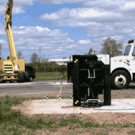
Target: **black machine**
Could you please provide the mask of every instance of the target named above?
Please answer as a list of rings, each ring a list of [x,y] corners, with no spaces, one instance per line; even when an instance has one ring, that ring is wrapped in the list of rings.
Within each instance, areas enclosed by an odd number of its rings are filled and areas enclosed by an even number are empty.
[[[98,57],[95,55],[73,55],[73,61],[69,63],[67,67],[68,79],[69,82],[73,82],[73,105],[76,106],[80,106],[85,105],[89,106],[95,104],[99,104],[98,99],[98,95],[100,94],[104,94],[104,100],[103,105],[111,105],[111,97],[110,78],[110,66],[109,64],[105,65],[102,61],[98,61]]]

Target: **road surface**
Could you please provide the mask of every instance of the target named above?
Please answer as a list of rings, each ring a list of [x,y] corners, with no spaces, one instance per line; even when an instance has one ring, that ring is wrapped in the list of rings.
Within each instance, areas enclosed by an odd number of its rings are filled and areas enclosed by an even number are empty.
[[[71,83],[67,84],[66,83],[66,82],[61,85],[59,84],[62,84],[54,81],[37,81],[35,82],[19,83],[0,83],[0,96],[6,96],[4,95],[14,96],[25,97],[32,98],[30,97],[40,98],[44,98],[45,96],[52,97],[57,97],[57,95],[60,95],[60,89],[61,91],[61,96],[68,97],[70,97],[72,94],[72,85]]]
[[[0,96],[7,96],[5,95],[14,96],[22,97],[33,98],[44,98],[46,96],[50,97],[48,98],[55,97],[57,98],[57,95],[60,95],[61,92],[61,97],[70,97],[72,95],[73,91],[73,87],[71,83],[67,84],[68,83],[64,82],[63,81],[62,86],[60,82],[52,81],[34,81],[36,82],[19,83],[0,83]],[[118,90],[112,90],[112,98],[134,98],[135,96],[135,83],[131,83],[128,89]]]

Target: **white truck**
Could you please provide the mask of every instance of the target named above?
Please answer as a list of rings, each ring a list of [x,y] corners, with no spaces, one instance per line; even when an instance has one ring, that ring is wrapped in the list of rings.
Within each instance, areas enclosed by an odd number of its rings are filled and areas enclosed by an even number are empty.
[[[135,81],[135,39],[133,40],[128,41],[128,45],[126,46],[125,51],[123,56],[118,56],[112,57],[110,58],[110,62],[109,61],[109,56],[107,55],[97,55],[99,60],[103,61],[105,63],[110,63],[111,77],[111,86],[114,88],[118,89],[122,89],[128,87],[129,83]]]

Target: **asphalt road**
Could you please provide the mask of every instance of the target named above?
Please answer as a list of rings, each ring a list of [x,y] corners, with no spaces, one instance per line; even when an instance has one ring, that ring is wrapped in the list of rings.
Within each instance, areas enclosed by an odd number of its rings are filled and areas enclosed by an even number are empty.
[[[36,82],[19,83],[1,83],[0,86],[0,96],[7,96],[5,95],[14,96],[24,97],[33,98],[31,97],[40,98],[44,98],[45,96],[52,97],[56,97],[57,99],[57,95],[60,95],[60,89],[61,91],[61,98],[62,96],[66,97],[70,97],[72,94],[72,84],[66,84],[68,85],[63,84],[61,88],[61,85],[57,84],[57,82],[53,81],[34,81]]]
[[[61,91],[61,97],[69,97],[71,96],[73,91],[72,86],[72,84],[66,84],[66,82],[62,85],[56,84],[59,82],[51,81],[34,81],[36,82],[20,83],[1,83],[0,86],[0,96],[4,96],[8,95],[11,96],[15,96],[31,98],[44,98],[46,96],[50,97],[49,98],[54,97],[58,98],[57,97],[58,94],[59,96]],[[129,87],[129,88],[121,90],[112,90],[112,98],[135,98],[135,83],[131,83]]]

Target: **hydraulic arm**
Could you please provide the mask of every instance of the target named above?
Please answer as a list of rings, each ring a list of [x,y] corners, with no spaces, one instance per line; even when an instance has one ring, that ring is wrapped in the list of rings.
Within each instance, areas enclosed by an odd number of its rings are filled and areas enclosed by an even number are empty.
[[[12,62],[17,60],[18,59],[16,54],[14,42],[13,38],[12,29],[11,31],[12,23],[12,14],[13,4],[13,0],[9,0],[7,4],[7,7],[5,11],[5,28],[7,35],[9,47],[10,53],[10,57],[12,58],[9,58],[13,61]]]

